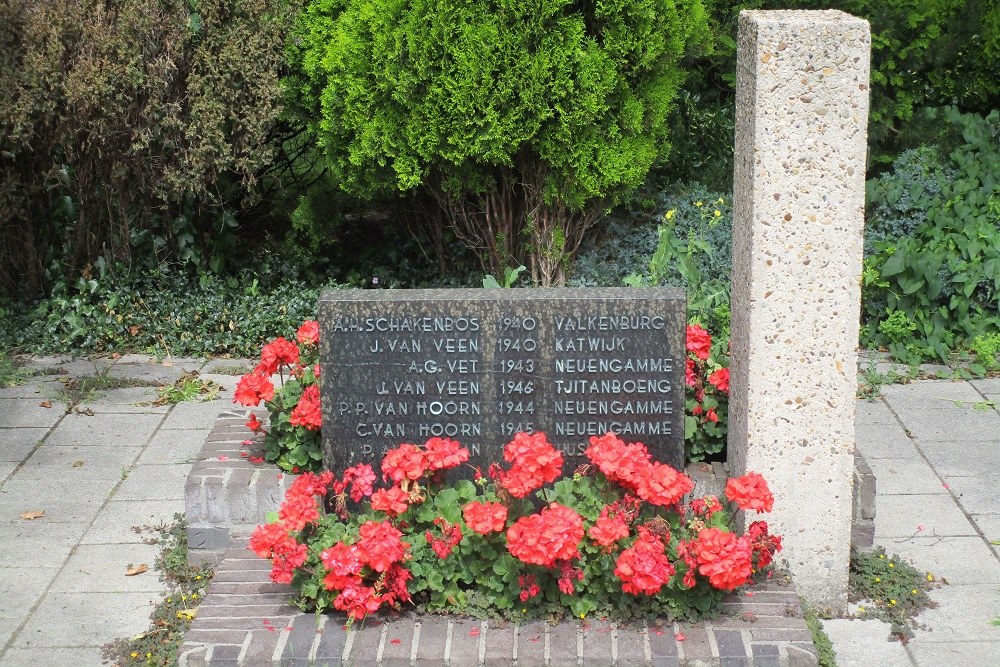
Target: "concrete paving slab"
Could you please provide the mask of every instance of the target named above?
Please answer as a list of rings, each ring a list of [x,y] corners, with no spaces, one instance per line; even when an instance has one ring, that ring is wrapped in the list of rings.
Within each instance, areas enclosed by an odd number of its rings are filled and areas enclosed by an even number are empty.
[[[893,384],[884,386],[882,392],[884,400],[898,414],[900,410],[917,411],[932,411],[954,409],[956,401],[971,404],[982,400],[982,396],[969,383],[962,381],[941,381],[916,380],[906,384]]]
[[[0,617],[11,619],[15,618],[23,620],[58,574],[59,567],[43,567],[33,565],[22,567],[0,566],[0,613]],[[6,641],[0,637],[0,647]]]
[[[1000,665],[1000,641],[992,642],[947,642],[928,644],[910,644],[909,649],[919,667],[940,667],[945,665],[949,667],[983,667]]]
[[[985,411],[969,407],[951,411],[938,410],[934,411],[915,411],[899,415],[918,447],[929,442],[952,441],[1000,441],[1000,414],[993,410]]]
[[[106,593],[142,592],[157,593],[165,589],[154,568],[155,557],[162,549],[162,545],[149,545],[137,541],[129,544],[85,544],[77,546],[53,583],[51,591],[55,594],[95,592]],[[129,567],[145,564],[148,568],[146,572],[132,576],[125,576]]]
[[[75,523],[59,523],[47,521],[43,518],[30,521],[9,521],[0,523],[0,567],[39,567],[48,568],[61,566],[65,561],[71,549],[86,530],[86,526]]]
[[[18,490],[11,482],[6,482],[0,492],[0,522],[18,521],[21,513],[28,510],[45,510],[45,521],[52,523],[61,523],[80,524],[82,528],[86,528],[106,501],[108,490],[103,488],[95,488],[85,498],[78,494],[75,498],[57,497],[44,493],[37,496],[27,496],[14,492]]]
[[[941,477],[965,476],[974,475],[982,470],[985,462],[1000,460],[1000,442],[993,440],[984,440],[975,439],[958,441],[942,440],[931,442],[921,442],[919,449]]]
[[[874,400],[865,400],[857,402],[855,419],[856,425],[881,424],[898,424],[897,419],[884,401],[880,399]]]
[[[0,615],[0,647],[5,646],[17,629],[26,618],[30,611],[30,606],[17,616],[6,616]],[[0,665],[4,664],[1,660]]]
[[[81,539],[81,544],[113,544],[139,541],[144,537],[156,537],[158,533],[150,532],[137,533],[133,528],[165,526],[173,522],[175,514],[183,513],[185,509],[183,499],[167,500],[162,499],[143,501],[125,501],[114,498],[103,507],[91,526]]]
[[[63,415],[64,411],[58,403],[52,403],[51,407],[46,408],[41,405],[46,399],[35,400],[31,399],[0,399],[0,427],[35,427],[48,428],[55,424]]]
[[[938,607],[922,611],[916,619],[928,629],[917,633],[911,643],[918,644],[963,641],[995,641],[1000,643],[1000,629],[991,624],[992,619],[1000,618],[1000,586],[968,585],[951,584],[929,592],[931,599],[938,603]]]
[[[100,646],[117,638],[132,636],[148,629],[152,603],[158,596],[145,592],[124,593],[66,593],[46,597],[20,633],[15,638],[12,648],[67,647]]]
[[[90,399],[79,404],[78,409],[82,411],[88,409],[99,415],[108,414],[121,414],[140,413],[163,414],[169,410],[169,405],[151,405],[158,398],[157,389],[153,387],[135,387],[106,390]]]
[[[944,578],[952,585],[975,585],[995,587],[1000,584],[1000,562],[982,539],[978,537],[914,537],[912,538],[888,538],[876,539],[876,544],[884,547],[888,553],[894,553],[911,562],[918,570],[930,572],[937,578]]]
[[[213,426],[216,419],[222,411],[233,408],[233,404],[227,400],[216,400],[210,401],[190,401],[176,404],[161,428],[172,430],[209,429]]]
[[[951,488],[952,493],[956,496],[959,503],[968,514],[991,514],[1000,513],[1000,469],[996,470],[985,471],[973,476],[953,477],[945,477],[944,480]]]
[[[91,445],[110,445],[143,446],[152,435],[163,419],[162,415],[148,414],[87,416],[78,414],[69,414],[48,438],[47,443],[54,446]]]
[[[971,517],[973,521],[980,529],[984,535],[987,541],[993,541],[1000,542],[1000,513],[995,514],[984,514],[974,515]]]
[[[92,375],[105,371],[116,363],[115,360],[108,358],[81,359],[64,360],[59,366],[65,370],[66,375],[73,377]]]
[[[1000,395],[1000,377],[991,377],[971,380],[969,383],[981,393],[984,394],[989,394]]]
[[[160,430],[152,438],[137,461],[138,465],[150,465],[184,463],[196,461],[199,455],[211,428],[191,429]]]
[[[975,528],[949,494],[907,495],[889,495],[877,494],[876,505],[875,533],[876,539],[918,536],[928,537],[935,536],[979,536]]]
[[[259,363],[259,359],[223,358],[208,360],[200,372],[203,374],[222,374],[232,378],[236,379],[240,376],[248,373]]]
[[[20,428],[0,428],[0,461],[19,463],[25,459],[44,437],[48,430],[47,428],[38,428],[22,427]]]
[[[30,378],[24,383],[14,387],[0,387],[0,399],[21,399],[30,400],[35,399],[39,402],[43,401],[55,395],[62,386],[54,376],[45,378]]]
[[[0,462],[0,490],[4,482],[14,471],[18,464],[13,462]]]
[[[102,661],[100,648],[96,646],[91,647],[69,648],[40,648],[19,649],[15,648],[7,651],[0,660],[0,667],[24,667],[30,665],[52,667],[60,666],[87,667],[107,667],[107,663]]]
[[[37,449],[23,465],[17,474],[17,480],[34,480],[41,484],[50,484],[54,475],[58,475],[62,484],[69,487],[77,483],[95,479],[120,479],[123,471],[134,463],[142,451],[140,447],[110,446],[53,446],[46,444]]]
[[[890,625],[876,619],[865,620],[857,619],[833,619],[822,621],[824,630],[833,643],[836,653],[836,663],[838,667],[871,667],[875,665],[882,667],[901,667],[914,665],[904,646],[898,642],[888,641]]]
[[[115,470],[99,469],[107,474],[76,477],[77,483],[64,485],[60,482],[53,482],[53,478],[47,477],[40,470],[29,474],[19,471],[6,482],[0,494],[0,511],[7,503],[16,499],[23,505],[41,505],[41,509],[48,507],[62,507],[66,503],[81,503],[88,504],[96,502],[98,508],[105,501],[108,495],[121,480],[122,469]],[[96,507],[94,513],[87,517],[88,523],[96,514]],[[0,512],[0,521],[5,518]]]
[[[908,494],[924,494],[947,493],[940,480],[929,465],[921,458],[906,458],[884,459],[874,458],[866,461],[876,476],[876,487],[879,494],[891,495]]]
[[[175,465],[150,465],[138,466],[131,470],[119,489],[115,494],[114,499],[121,501],[132,500],[169,500],[182,499],[184,495],[184,485],[191,466],[182,464]]]
[[[866,460],[877,458],[913,458],[919,456],[917,449],[898,422],[890,423],[868,424],[856,424],[856,442],[859,449]]]
[[[108,374],[113,377],[135,380],[153,383],[160,385],[167,385],[172,383],[182,376],[185,371],[183,367],[176,365],[167,366],[157,363],[118,363],[111,368]]]

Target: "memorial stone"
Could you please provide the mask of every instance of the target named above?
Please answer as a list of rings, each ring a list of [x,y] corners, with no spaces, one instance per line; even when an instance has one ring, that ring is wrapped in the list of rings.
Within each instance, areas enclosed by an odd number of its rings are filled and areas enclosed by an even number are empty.
[[[377,468],[385,451],[405,442],[421,444],[432,437],[449,437],[470,449],[470,464],[485,469],[490,462],[502,461],[502,448],[518,432],[544,432],[566,458],[565,472],[586,461],[582,454],[591,436],[614,431],[627,441],[647,444],[654,458],[679,468],[683,464],[685,335],[685,299],[678,289],[562,289],[329,290],[319,300],[321,383],[325,467],[338,471],[364,461]]]

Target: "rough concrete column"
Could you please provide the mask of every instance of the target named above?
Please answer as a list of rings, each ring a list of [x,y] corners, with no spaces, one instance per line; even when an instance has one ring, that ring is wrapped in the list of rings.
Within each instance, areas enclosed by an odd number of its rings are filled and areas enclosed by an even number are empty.
[[[733,476],[751,470],[766,475],[776,499],[774,512],[766,517],[773,530],[784,535],[784,553],[800,592],[815,606],[838,612],[845,608],[851,527],[854,426],[869,83],[870,32],[868,22],[838,11],[743,11],[739,20],[734,192],[732,303],[732,368],[729,433],[729,462]]]

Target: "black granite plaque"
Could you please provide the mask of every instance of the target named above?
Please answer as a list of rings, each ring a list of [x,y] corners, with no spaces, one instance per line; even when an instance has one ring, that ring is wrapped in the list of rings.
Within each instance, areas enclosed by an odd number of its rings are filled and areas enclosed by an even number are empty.
[[[586,460],[582,453],[591,436],[613,431],[629,442],[644,442],[656,459],[679,468],[683,459],[685,332],[685,298],[682,290],[654,288],[536,289],[328,290],[319,299],[321,386],[325,466],[337,471],[360,462],[370,462],[378,471],[383,452],[405,442],[420,444],[435,436],[454,438],[470,450],[472,466],[502,461],[502,448],[517,431],[542,432],[566,455],[565,472]]]

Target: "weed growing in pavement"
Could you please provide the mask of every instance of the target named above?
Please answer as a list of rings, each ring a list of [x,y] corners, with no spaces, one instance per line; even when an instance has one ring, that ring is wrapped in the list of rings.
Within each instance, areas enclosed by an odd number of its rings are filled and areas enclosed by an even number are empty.
[[[60,401],[66,403],[66,412],[70,413],[81,403],[88,401],[100,392],[114,389],[161,386],[157,382],[136,378],[120,377],[110,375],[113,365],[100,369],[95,366],[95,373],[76,377],[69,377],[59,378],[64,387],[57,392],[55,398]]]
[[[30,370],[21,366],[10,356],[6,352],[0,351],[0,388],[5,388],[14,387],[24,383],[32,374]]]
[[[172,524],[153,528],[145,526],[145,530],[158,532],[164,547],[154,563],[168,589],[167,594],[155,608],[150,617],[152,622],[150,629],[130,638],[120,638],[104,646],[102,650],[104,659],[112,662],[115,667],[164,667],[177,665],[177,653],[186,632],[195,616],[206,587],[213,574],[209,568],[190,566],[187,560],[188,549],[184,516],[177,513]]]
[[[816,613],[803,600],[804,620],[812,635],[812,639],[818,653],[818,663],[819,667],[836,667],[836,654],[831,641],[823,629],[822,623]]]
[[[232,364],[219,365],[211,368],[210,373],[220,375],[241,376],[251,372],[254,366],[247,364],[242,364],[234,363]]]
[[[849,598],[851,602],[860,603],[856,615],[868,618],[879,618],[891,625],[891,637],[906,643],[913,635],[913,629],[919,627],[914,617],[924,609],[936,607],[936,603],[927,595],[928,591],[938,587],[947,581],[937,579],[929,572],[922,573],[896,555],[887,555],[881,546],[870,552],[856,552],[851,558],[849,578]]]
[[[911,367],[903,374],[891,369],[884,373],[879,371],[875,361],[871,360],[867,366],[862,372],[858,380],[857,397],[861,399],[874,400],[881,396],[882,388],[888,384],[906,384],[916,376],[918,371],[915,367]]]
[[[183,374],[180,378],[171,385],[161,387],[158,391],[158,398],[152,404],[157,405],[164,405],[196,400],[203,401],[210,401],[217,397],[222,388],[213,381],[200,378],[197,371],[192,371]]]

